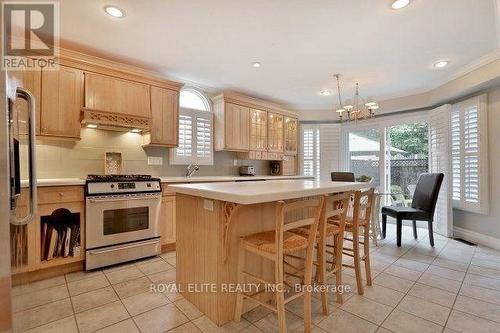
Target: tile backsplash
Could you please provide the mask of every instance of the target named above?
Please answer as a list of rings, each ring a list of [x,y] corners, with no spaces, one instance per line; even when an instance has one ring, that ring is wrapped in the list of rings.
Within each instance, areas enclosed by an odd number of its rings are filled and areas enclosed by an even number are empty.
[[[84,178],[89,174],[104,174],[104,158],[105,152],[121,152],[123,161],[123,173],[130,173],[151,174],[155,176],[184,176],[186,165],[169,165],[169,149],[161,147],[142,147],[142,138],[140,134],[133,133],[82,128],[80,141],[74,142],[43,140],[37,140],[37,178]],[[230,152],[215,152],[213,166],[200,166],[200,170],[195,174],[200,176],[221,175],[238,175],[238,166],[234,166],[234,162],[237,158],[237,154]],[[245,161],[239,160],[238,165],[250,164],[255,166],[256,173],[260,175],[268,175],[270,170],[268,161]],[[164,165],[148,165],[148,157],[161,157]],[[23,178],[27,178],[26,162],[25,160],[20,164],[24,167],[22,171]],[[26,145],[21,152],[23,160],[27,158]]]

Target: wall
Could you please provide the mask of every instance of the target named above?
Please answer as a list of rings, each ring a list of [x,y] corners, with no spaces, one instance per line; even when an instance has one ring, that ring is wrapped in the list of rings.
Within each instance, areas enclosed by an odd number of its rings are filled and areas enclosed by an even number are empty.
[[[121,152],[123,160],[123,173],[150,174],[156,176],[184,176],[186,166],[180,165],[169,165],[168,156],[169,149],[158,147],[141,148],[142,136],[134,133],[82,128],[81,133],[81,140],[76,142],[52,141],[48,140],[38,141],[37,148],[37,178],[84,178],[89,174],[104,174],[104,154],[107,150]],[[201,166],[197,174],[201,176],[218,175],[238,175],[238,166],[234,166],[234,160],[238,158],[234,152],[215,152],[214,166]],[[238,161],[239,165],[250,164],[256,166],[256,173],[262,175],[269,175],[269,161]],[[147,156],[157,156],[163,158],[163,166],[151,166],[147,164]],[[26,147],[23,147],[22,156],[26,157]],[[27,178],[27,171],[23,170],[23,178]],[[27,165],[27,161],[22,161],[21,165]]]
[[[490,194],[489,214],[485,215],[471,213],[458,210],[454,210],[453,218],[455,226],[477,233],[500,239],[500,147],[500,87],[496,87],[488,91],[488,130],[489,152],[489,172]]]

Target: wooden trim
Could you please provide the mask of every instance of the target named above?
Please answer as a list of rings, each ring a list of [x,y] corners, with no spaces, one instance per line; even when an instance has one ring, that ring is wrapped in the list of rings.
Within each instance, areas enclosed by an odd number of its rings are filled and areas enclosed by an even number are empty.
[[[120,127],[127,128],[137,128],[146,130],[150,130],[150,118],[132,115],[120,114],[115,113],[89,109],[85,108],[82,108],[82,119],[81,121],[83,124],[88,123],[94,123],[104,125]]]
[[[11,297],[11,276],[0,277],[0,309],[2,309],[0,312],[0,332],[10,332],[12,328],[12,315],[11,308],[12,310]]]
[[[71,263],[64,265],[51,267],[34,271],[12,275],[12,285],[15,286],[19,285],[33,282],[57,276],[63,275],[69,273],[78,271],[82,271],[84,267],[83,260],[78,262]]]
[[[161,246],[161,251],[162,253],[176,251],[176,243],[168,243],[170,244],[165,244]]]

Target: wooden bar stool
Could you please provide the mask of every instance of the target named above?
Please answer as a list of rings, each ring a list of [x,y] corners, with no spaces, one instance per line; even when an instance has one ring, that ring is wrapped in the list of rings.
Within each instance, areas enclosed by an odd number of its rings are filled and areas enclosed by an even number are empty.
[[[279,201],[276,208],[276,230],[248,235],[240,238],[238,262],[238,282],[241,287],[246,278],[265,284],[279,286],[274,292],[275,302],[265,302],[257,297],[267,290],[263,289],[251,294],[238,291],[234,319],[238,323],[241,318],[244,298],[248,298],[277,313],[279,326],[279,332],[286,332],[285,305],[289,302],[304,295],[304,320],[305,332],[311,332],[312,327],[311,320],[311,290],[306,287],[311,286],[313,261],[313,252],[318,224],[323,207],[324,200],[323,196],[313,199],[303,200],[287,203]],[[267,281],[262,278],[249,273],[245,271],[245,255],[247,251],[261,256],[274,262],[275,266],[274,281]],[[305,264],[301,271],[294,269],[293,273],[285,273],[285,265],[284,256],[291,254],[303,252],[305,249],[306,255]],[[285,279],[286,274],[300,279],[303,286],[302,290],[285,299],[285,289],[292,287]],[[305,237],[289,231],[297,228],[309,228],[311,236]]]
[[[350,200],[354,195],[355,191],[344,192],[344,193],[327,196],[325,199],[324,209],[321,216],[317,233],[317,245],[316,249],[317,261],[313,264],[317,267],[316,274],[316,280],[321,286],[323,314],[329,315],[328,296],[329,292],[326,288],[326,280],[335,274],[337,303],[343,304],[342,292],[338,292],[342,286],[342,259],[344,232],[347,212]],[[292,231],[305,236],[309,236],[309,230],[305,228],[299,228]],[[339,223],[327,223],[331,219],[335,219]]]
[[[373,188],[369,190],[359,191],[355,191],[352,207],[352,213],[348,214],[345,225],[345,232],[350,233],[353,238],[344,237],[344,240],[352,243],[352,247],[343,246],[343,254],[353,258],[354,265],[343,264],[344,267],[353,268],[355,272],[358,294],[363,295],[364,291],[361,272],[361,261],[364,261],[367,285],[372,286],[370,262],[370,252],[369,248],[371,212],[375,196]],[[328,219],[329,223],[340,225],[340,220],[336,217]],[[360,244],[363,245],[363,253],[360,252]],[[364,240],[359,240],[361,234]]]

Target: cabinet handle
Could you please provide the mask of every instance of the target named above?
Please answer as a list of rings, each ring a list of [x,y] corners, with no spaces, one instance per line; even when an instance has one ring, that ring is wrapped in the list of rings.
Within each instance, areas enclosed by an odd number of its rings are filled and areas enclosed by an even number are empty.
[[[61,197],[65,196],[64,195],[64,193],[60,192],[59,195]]]

